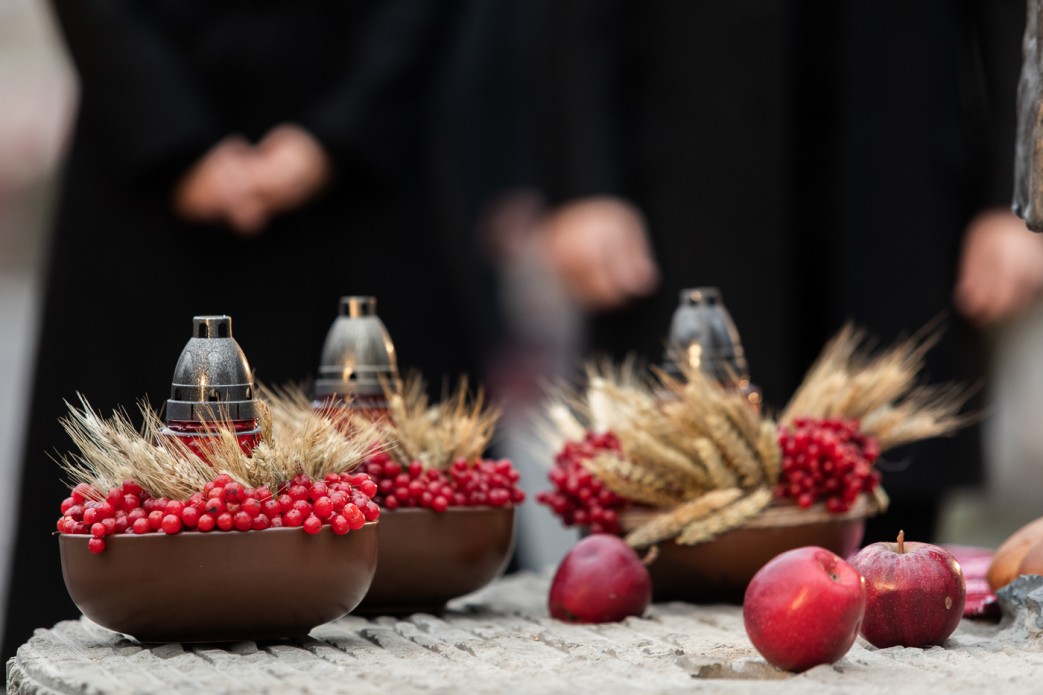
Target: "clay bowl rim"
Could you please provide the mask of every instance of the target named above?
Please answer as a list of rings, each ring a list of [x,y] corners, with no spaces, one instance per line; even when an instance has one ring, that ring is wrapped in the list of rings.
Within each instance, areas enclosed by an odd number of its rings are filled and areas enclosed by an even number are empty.
[[[420,507],[399,507],[393,510],[381,507],[381,519],[386,514],[392,515],[404,512],[427,512],[438,515],[442,515],[453,512],[489,510],[501,510],[518,509],[521,505],[514,502],[499,506],[487,504],[483,505],[473,506],[464,505],[460,506],[449,506],[444,512],[438,512],[432,509]]]

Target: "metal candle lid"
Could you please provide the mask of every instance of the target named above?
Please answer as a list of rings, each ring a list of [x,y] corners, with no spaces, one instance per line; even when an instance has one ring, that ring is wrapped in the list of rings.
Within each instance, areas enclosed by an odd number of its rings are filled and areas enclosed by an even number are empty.
[[[697,367],[720,382],[727,384],[740,384],[749,380],[748,367],[737,328],[722,302],[720,290],[714,287],[700,287],[681,290],[679,306],[673,314],[664,363],[665,371],[676,378],[682,377],[682,372],[678,360],[686,361],[693,367]]]
[[[252,371],[243,351],[233,337],[230,316],[195,316],[193,320],[192,336],[182,351],[174,372],[170,398],[166,404],[165,416],[167,421],[183,421],[210,422],[248,420],[256,417]]]
[[[315,387],[315,397],[356,395],[367,396],[383,396],[385,384],[397,388],[399,377],[394,346],[384,324],[377,315],[375,296],[347,296],[340,299],[340,314],[329,330],[323,348],[318,378]]]

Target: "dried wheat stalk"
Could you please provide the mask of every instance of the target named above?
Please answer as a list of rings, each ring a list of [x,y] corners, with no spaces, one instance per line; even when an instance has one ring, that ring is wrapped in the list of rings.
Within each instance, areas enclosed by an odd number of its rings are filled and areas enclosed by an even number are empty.
[[[426,468],[446,469],[457,459],[473,460],[481,457],[491,441],[500,413],[499,409],[487,405],[481,388],[471,395],[466,378],[460,380],[455,391],[435,405],[429,404],[424,381],[417,375],[409,375],[401,393],[388,392],[390,418],[375,421],[376,428],[389,445],[395,443],[395,448],[388,447],[389,453],[404,466],[417,460]]]
[[[161,435],[164,424],[148,403],[139,404],[144,423],[140,432],[134,428],[125,412],[119,410],[109,418],[101,418],[81,395],[80,408],[68,403],[69,415],[60,421],[80,453],[61,456],[59,462],[73,484],[85,482],[100,490],[108,490],[131,478],[153,497],[185,499],[219,474],[225,473],[248,487],[268,486],[272,489],[301,472],[317,480],[329,473],[351,470],[371,452],[378,440],[372,424],[352,421],[349,428],[342,416],[316,412],[302,393],[290,389],[280,392],[266,390],[267,401],[258,401],[261,437],[251,456],[244,455],[231,428],[215,423],[215,437],[208,441],[208,461],[201,460],[179,438]]]
[[[697,520],[686,526],[676,538],[676,543],[684,545],[692,545],[708,541],[725,532],[741,527],[752,518],[761,513],[769,504],[773,497],[771,489],[767,487],[761,487],[710,515],[703,519]]]
[[[94,411],[84,397],[80,396],[81,410],[68,403],[69,415],[60,421],[80,453],[61,456],[59,462],[73,485],[81,482],[90,484],[100,491],[105,491],[129,479],[134,480],[153,496],[184,499],[215,475],[214,469],[190,452],[179,440],[171,439],[168,446],[158,447],[152,443],[164,425],[146,403],[138,404],[144,418],[143,434],[136,430],[125,412],[117,411],[109,418],[103,418]]]
[[[671,507],[684,500],[683,487],[676,481],[651,472],[641,466],[630,461],[610,454],[604,454],[582,462],[584,467],[614,493],[630,500],[655,507]]]
[[[769,484],[773,484],[780,478],[782,453],[778,443],[777,426],[773,422],[763,421],[760,426],[756,442],[756,448],[762,468],[762,479]]]
[[[697,437],[693,442],[693,446],[705,468],[712,483],[712,487],[716,489],[724,489],[735,487],[738,483],[738,473],[726,465],[720,451],[708,437]]]
[[[717,416],[711,416],[707,419],[710,437],[730,467],[738,473],[740,480],[744,487],[750,487],[760,482],[763,467],[759,462],[755,453],[756,447],[751,447],[749,442],[742,437],[728,422],[725,418]]]
[[[858,419],[863,432],[878,439],[881,450],[932,437],[948,435],[972,421],[974,417],[960,413],[973,391],[953,384],[922,386],[917,384],[926,353],[939,339],[938,331],[930,331],[899,342],[873,355],[864,333],[847,324],[825,348],[784,410],[780,422],[788,426],[797,417]]]
[[[743,495],[743,491],[738,488],[728,488],[708,492],[701,496],[682,503],[669,510],[662,512],[629,533],[624,540],[633,547],[645,547],[672,538],[692,523],[704,519],[730,504]]]
[[[622,444],[623,452],[630,460],[641,462],[643,468],[669,479],[677,480],[682,488],[696,494],[711,487],[709,474],[699,459],[690,456],[642,430],[636,429],[623,429],[615,431]]]

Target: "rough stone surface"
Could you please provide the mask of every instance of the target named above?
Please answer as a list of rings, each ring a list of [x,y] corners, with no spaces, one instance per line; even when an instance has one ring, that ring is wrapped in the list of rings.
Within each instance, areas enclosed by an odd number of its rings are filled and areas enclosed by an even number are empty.
[[[1043,575],[1022,575],[996,593],[1004,617],[1001,626],[1008,639],[1026,643],[1035,642],[1043,646]]]
[[[875,649],[860,639],[842,661],[794,676],[774,669],[759,656],[745,636],[740,607],[719,605],[656,604],[645,618],[600,625],[571,625],[552,620],[545,609],[548,577],[524,573],[501,580],[481,592],[454,602],[443,616],[419,614],[404,619],[385,617],[369,620],[351,616],[316,628],[308,638],[292,641],[199,645],[141,645],[81,619],[38,631],[7,664],[8,693],[44,693],[349,693],[353,694],[470,693],[795,693],[978,692],[1039,693],[1043,680],[1043,625],[1040,621],[1043,578],[1012,587],[1006,608],[1017,611],[999,626],[965,621],[943,647]]]

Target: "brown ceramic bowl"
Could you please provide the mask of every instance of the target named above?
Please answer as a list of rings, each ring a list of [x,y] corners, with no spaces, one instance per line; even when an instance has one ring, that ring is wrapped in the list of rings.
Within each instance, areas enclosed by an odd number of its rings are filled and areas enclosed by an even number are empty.
[[[825,547],[845,559],[858,549],[864,530],[864,520],[871,512],[870,506],[863,497],[848,512],[840,514],[828,513],[822,504],[805,510],[790,506],[770,507],[743,527],[725,533],[710,541],[695,545],[680,545],[672,541],[659,544],[657,556],[648,567],[653,583],[654,601],[679,600],[693,602],[741,602],[747,585],[757,571],[778,554],[794,548],[811,545]],[[647,518],[648,512],[634,511],[623,514],[622,523],[626,530],[634,528]]]
[[[244,532],[119,535],[107,537],[105,551],[92,555],[87,546],[90,536],[60,534],[59,541],[63,573],[71,599],[88,618],[103,626],[145,642],[202,642],[270,639],[303,635],[315,627],[352,611],[366,593],[375,572],[378,540],[377,523],[339,537],[326,527],[314,536],[297,527]]]
[[[355,612],[369,614],[403,614],[440,611],[448,600],[470,593],[486,585],[502,572],[508,562],[513,545],[514,507],[458,507],[440,513],[422,509],[401,509],[382,512],[379,525],[380,546],[376,573],[369,592]]]

